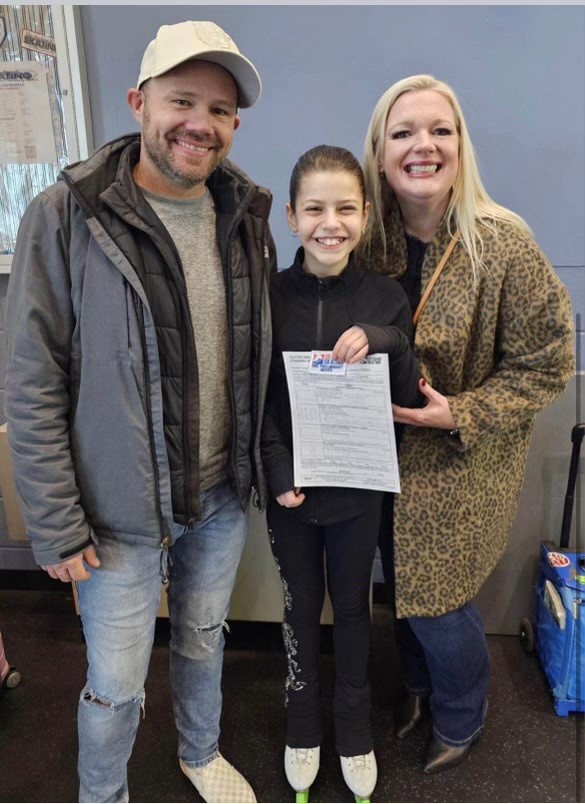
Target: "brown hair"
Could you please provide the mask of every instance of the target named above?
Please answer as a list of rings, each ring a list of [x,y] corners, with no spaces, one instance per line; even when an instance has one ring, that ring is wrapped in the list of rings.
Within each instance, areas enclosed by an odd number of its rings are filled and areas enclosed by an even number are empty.
[[[347,172],[353,175],[357,179],[365,205],[366,194],[364,174],[358,159],[349,151],[341,147],[325,145],[319,145],[305,152],[297,161],[292,171],[289,188],[290,206],[294,212],[302,178],[308,174],[318,172]]]

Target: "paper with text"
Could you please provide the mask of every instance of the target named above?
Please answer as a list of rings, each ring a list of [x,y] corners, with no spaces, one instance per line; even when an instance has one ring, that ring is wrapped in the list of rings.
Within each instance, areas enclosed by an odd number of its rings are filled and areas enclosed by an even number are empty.
[[[375,354],[356,364],[348,364],[345,373],[315,372],[308,370],[315,361],[313,352],[283,352],[292,413],[294,476],[294,486],[334,486],[400,492],[400,485],[395,436],[392,416],[388,359],[387,354]]]

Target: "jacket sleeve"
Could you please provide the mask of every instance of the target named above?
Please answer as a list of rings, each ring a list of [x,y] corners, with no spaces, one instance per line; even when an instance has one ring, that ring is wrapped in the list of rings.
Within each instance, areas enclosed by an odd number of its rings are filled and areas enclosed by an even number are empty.
[[[361,324],[357,324],[365,331],[369,344],[369,354],[380,353],[385,353],[389,355],[390,378],[392,402],[401,406],[410,408],[422,406],[423,398],[418,388],[418,381],[421,376],[412,347],[405,333],[395,326],[381,327]]]
[[[528,420],[562,393],[575,369],[574,350],[574,332],[569,294],[536,244],[529,240],[518,258],[510,261],[502,287],[498,315],[496,353],[492,373],[480,387],[447,398],[459,432],[459,438],[451,440],[455,448],[464,451],[495,433],[516,428]]]
[[[269,491],[274,498],[292,489],[294,485],[293,457],[281,434],[278,423],[279,419],[276,407],[276,393],[274,387],[274,374],[269,383],[267,398],[262,426],[261,443],[262,462]]]
[[[407,298],[399,284],[391,279],[392,285],[392,294],[388,299],[388,307],[396,310],[391,326],[377,326],[361,323],[356,324],[363,329],[368,339],[370,354],[385,353],[389,355],[390,377],[392,402],[403,407],[415,408],[422,406],[424,399],[417,385],[421,375],[413,348],[413,329],[409,304]]]
[[[74,323],[68,262],[68,223],[67,206],[55,203],[55,194],[41,193],[29,206],[20,224],[7,295],[7,359],[6,400],[7,430],[16,486],[26,527],[37,562],[43,565],[58,563],[83,551],[92,541],[92,534],[80,504],[70,446],[68,420],[70,405],[70,347]]]
[[[259,312],[254,314],[254,319],[258,319],[257,331],[252,338],[255,345],[254,369],[256,377],[253,383],[253,398],[252,402],[253,420],[252,458],[252,484],[257,493],[254,497],[254,505],[261,510],[265,509],[267,498],[266,481],[261,452],[262,424],[264,416],[266,391],[268,383],[272,343],[272,328],[269,297],[272,278],[277,269],[277,256],[274,241],[267,221],[264,227],[263,243],[261,247],[263,252],[261,289],[253,293],[253,305]]]

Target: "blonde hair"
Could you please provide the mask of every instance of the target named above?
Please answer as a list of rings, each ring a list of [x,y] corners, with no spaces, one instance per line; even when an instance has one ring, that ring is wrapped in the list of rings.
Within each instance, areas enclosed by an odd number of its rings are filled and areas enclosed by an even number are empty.
[[[497,221],[507,221],[530,233],[530,227],[520,216],[492,200],[482,183],[474,150],[460,105],[452,87],[430,75],[421,74],[408,77],[393,84],[379,99],[371,118],[366,137],[364,151],[364,168],[367,196],[371,203],[371,211],[364,241],[366,250],[371,252],[374,241],[381,240],[384,258],[386,258],[387,246],[383,220],[396,199],[380,169],[383,160],[387,118],[395,102],[403,93],[425,90],[433,90],[443,95],[452,107],[459,139],[459,167],[446,213],[447,225],[450,233],[459,232],[461,242],[469,255],[474,277],[482,265],[483,243],[482,230],[497,235]]]

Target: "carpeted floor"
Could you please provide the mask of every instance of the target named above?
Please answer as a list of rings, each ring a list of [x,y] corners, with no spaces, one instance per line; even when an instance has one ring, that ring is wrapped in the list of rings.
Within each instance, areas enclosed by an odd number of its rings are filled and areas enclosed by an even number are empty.
[[[442,774],[426,777],[419,770],[429,729],[423,729],[400,743],[392,733],[392,705],[400,691],[397,663],[392,650],[392,619],[386,606],[375,605],[371,670],[373,701],[372,719],[380,779],[372,801],[382,802],[572,802],[585,800],[584,735],[583,714],[560,718],[554,714],[546,684],[536,659],[525,655],[516,637],[488,637],[492,666],[489,716],[485,730],[465,764]],[[0,625],[8,659],[22,674],[21,685],[5,693],[0,701],[0,802],[76,802],[76,707],[85,672],[84,647],[69,591],[0,590]],[[289,802],[295,800],[283,773],[283,684],[285,668],[278,626],[233,623],[226,650],[221,750],[249,779],[260,802]],[[142,721],[128,772],[132,802],[187,802],[201,800],[180,771],[176,758],[176,741],[167,676],[168,630],[166,621],[160,621],[147,684],[146,718]],[[313,802],[350,802],[352,798],[343,781],[333,747],[330,715],[333,657],[327,649],[322,656],[323,695],[326,735],[322,750],[322,768],[310,794]]]

